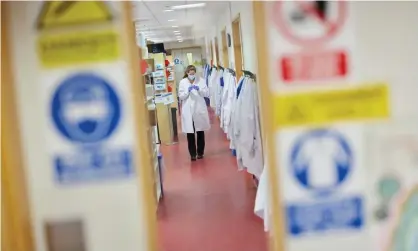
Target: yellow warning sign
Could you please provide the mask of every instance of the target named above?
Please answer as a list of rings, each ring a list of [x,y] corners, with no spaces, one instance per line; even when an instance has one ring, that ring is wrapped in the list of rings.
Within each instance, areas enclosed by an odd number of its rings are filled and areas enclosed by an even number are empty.
[[[39,30],[61,27],[65,26],[89,24],[94,23],[107,22],[112,20],[112,16],[107,5],[104,1],[46,1],[43,5],[37,21],[37,26]]]
[[[39,60],[44,68],[53,68],[74,65],[93,63],[105,62],[117,60],[120,56],[120,47],[119,34],[112,30],[104,30],[106,31],[86,32],[77,32],[58,35],[44,35],[40,37],[37,42],[37,48]]]
[[[287,95],[279,95],[274,98],[274,104],[275,110],[274,119],[275,127],[278,128],[305,125],[318,125],[340,121],[380,119],[389,117],[389,91],[387,85],[382,83],[375,83],[377,84],[363,85],[363,87],[340,90],[327,91],[323,92],[302,93]]]

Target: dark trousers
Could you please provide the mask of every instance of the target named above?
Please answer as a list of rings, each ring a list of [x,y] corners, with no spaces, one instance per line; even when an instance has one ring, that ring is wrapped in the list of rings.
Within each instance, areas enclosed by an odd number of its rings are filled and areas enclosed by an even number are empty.
[[[200,131],[196,132],[194,128],[195,133],[187,133],[188,149],[191,157],[196,157],[196,155],[202,156],[204,155],[205,143],[205,138],[204,131]],[[197,136],[197,148],[196,145],[196,141],[195,132]]]

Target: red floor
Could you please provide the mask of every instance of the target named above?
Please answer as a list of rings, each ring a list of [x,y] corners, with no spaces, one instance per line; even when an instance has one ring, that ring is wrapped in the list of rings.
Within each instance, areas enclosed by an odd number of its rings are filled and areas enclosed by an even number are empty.
[[[256,191],[250,176],[246,173],[237,171],[236,162],[229,149],[229,144],[217,121],[211,113],[212,127],[206,134],[206,143],[205,158],[192,163],[188,153],[186,139],[179,126],[179,144],[161,147],[165,165],[164,184],[165,196],[159,206],[158,216],[159,238],[162,251],[262,251],[267,250],[267,243],[261,219],[254,215],[253,210]]]

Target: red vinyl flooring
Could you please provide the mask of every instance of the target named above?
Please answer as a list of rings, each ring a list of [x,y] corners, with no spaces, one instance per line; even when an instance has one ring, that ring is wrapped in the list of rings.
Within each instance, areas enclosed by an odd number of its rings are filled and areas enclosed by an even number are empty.
[[[159,204],[158,215],[158,231],[160,250],[166,251],[267,251],[267,242],[266,235],[263,230],[263,224],[261,219],[254,215],[253,211],[256,189],[250,175],[245,172],[238,172],[235,158],[229,149],[229,143],[220,128],[217,120],[211,111],[211,118],[212,128],[206,134],[206,147],[204,159],[191,162],[187,147],[186,137],[181,132],[181,128],[179,124],[179,144],[168,146],[163,146],[162,150],[165,167],[164,174],[164,197]]]

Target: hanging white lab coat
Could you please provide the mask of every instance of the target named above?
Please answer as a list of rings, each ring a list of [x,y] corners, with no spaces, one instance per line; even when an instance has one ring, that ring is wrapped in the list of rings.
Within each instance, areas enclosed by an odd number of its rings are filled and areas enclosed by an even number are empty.
[[[241,145],[240,144],[242,127],[242,123],[240,120],[244,111],[242,110],[243,108],[242,104],[243,100],[243,95],[242,95],[246,85],[248,78],[244,77],[243,78],[244,78],[241,85],[240,94],[236,100],[235,102],[235,106],[233,118],[233,135],[235,148],[236,152],[236,156],[237,160],[238,170],[244,170],[245,168],[243,164],[242,153],[243,150]]]
[[[209,79],[209,83],[210,101],[210,105],[212,108],[216,108],[216,85],[218,76],[218,72],[214,66],[211,71],[210,77]]]
[[[225,104],[224,95],[228,88],[227,85],[228,87],[229,80],[231,76],[228,71],[224,71],[223,76],[223,81],[224,85],[221,91],[220,96],[220,104],[221,102],[220,111],[220,116],[219,114],[220,120],[220,128],[224,129],[224,110]]]
[[[240,104],[239,113],[235,117],[235,124],[239,124],[238,128],[239,132],[239,136],[236,143],[239,147],[239,156],[236,156],[242,159],[242,164],[247,171],[259,178],[260,178],[263,168],[261,132],[259,117],[258,99],[257,92],[257,87],[253,79],[249,78],[245,81],[245,85],[241,91],[240,96]]]
[[[236,84],[233,92],[231,104],[232,108],[231,110],[230,121],[228,126],[228,130],[227,135],[228,139],[230,139],[230,149],[234,149],[237,150],[235,133],[236,111],[238,102],[237,95],[237,91],[238,87],[242,80],[243,83],[244,81],[244,76],[242,76]],[[241,89],[242,91],[242,86]]]
[[[199,86],[199,91],[193,90],[189,92],[189,88],[192,84],[190,82],[188,78],[182,79],[179,84],[179,98],[182,102],[181,120],[182,124],[182,129],[183,133],[194,133],[193,122],[196,131],[206,131],[210,129],[210,124],[208,112],[206,104],[204,97],[209,97],[209,90],[205,83],[205,79],[198,77],[196,77],[194,84]]]
[[[258,186],[256,196],[254,208],[254,213],[258,216],[263,219],[264,223],[264,229],[267,233],[268,232],[270,228],[271,210],[271,205],[269,201],[269,188],[268,173],[267,166],[265,166],[261,175]]]
[[[215,88],[216,89],[215,98],[216,106],[215,113],[218,117],[219,116],[221,115],[222,103],[222,94],[223,88],[221,85],[221,78],[225,77],[224,76],[224,72],[222,69],[218,71],[218,75]]]
[[[228,132],[229,132],[229,128],[231,121],[232,110],[233,110],[234,97],[236,86],[236,77],[231,74],[232,73],[227,72],[227,76],[223,92],[222,101],[222,114],[221,119],[222,127],[223,131],[228,134],[227,135],[228,139],[230,139]]]

